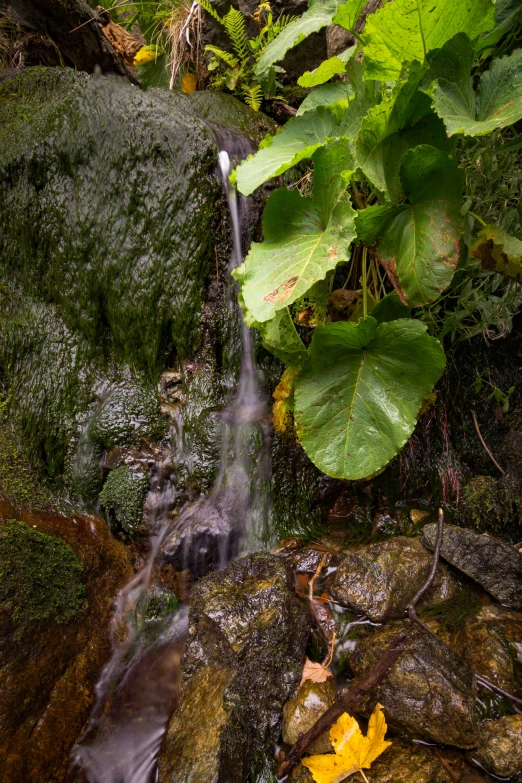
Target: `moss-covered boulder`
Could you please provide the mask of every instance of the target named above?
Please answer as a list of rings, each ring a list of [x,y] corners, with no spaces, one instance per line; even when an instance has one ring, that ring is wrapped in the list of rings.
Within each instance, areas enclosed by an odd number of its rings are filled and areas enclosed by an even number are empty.
[[[390,540],[362,547],[345,555],[338,568],[331,587],[331,596],[344,605],[357,612],[366,614],[373,622],[381,622],[385,619],[404,617],[408,604],[420,588],[425,583],[430,571],[433,559],[418,539],[398,536]],[[445,567],[441,566],[438,570],[435,583],[423,600],[424,606],[433,606],[455,597],[458,591],[456,582]]]
[[[499,777],[506,778],[522,773],[522,715],[514,715],[504,717],[496,721],[485,721],[482,728],[482,739],[479,749],[473,755],[486,770]]]
[[[181,706],[171,719],[159,761],[161,783],[245,783],[252,760],[268,744],[277,740],[280,730],[283,705],[295,692],[301,674],[304,652],[309,632],[309,621],[306,608],[295,595],[292,574],[282,561],[271,555],[257,554],[235,561],[224,570],[204,578],[195,586],[189,617],[189,635],[184,665],[184,682]]]
[[[396,636],[399,630],[404,630],[408,637],[406,650],[392,667],[384,680],[361,704],[364,713],[370,715],[378,701],[382,704],[390,727],[406,732],[409,736],[433,742],[448,744],[463,748],[471,748],[477,746],[479,719],[475,698],[472,670],[468,664],[441,641],[419,627],[404,622],[390,624],[359,641],[354,651],[349,656],[350,665],[357,678],[364,677]]]
[[[94,703],[96,681],[111,651],[110,624],[116,594],[132,574],[129,557],[123,545],[112,539],[103,520],[79,515],[71,518],[52,512],[16,509],[0,496],[0,692],[0,755],[2,759],[2,779],[30,783],[63,783],[70,768],[70,749],[79,738]]]

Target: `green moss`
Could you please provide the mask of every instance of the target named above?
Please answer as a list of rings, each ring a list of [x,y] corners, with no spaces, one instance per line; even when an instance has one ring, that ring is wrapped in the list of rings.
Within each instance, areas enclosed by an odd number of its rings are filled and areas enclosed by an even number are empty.
[[[141,518],[143,504],[149,485],[149,479],[146,473],[123,466],[112,471],[109,475],[100,494],[100,502],[109,514],[109,521],[113,520],[126,533],[131,536],[135,534]]]
[[[468,589],[463,588],[454,598],[445,601],[437,605],[421,610],[420,615],[424,621],[436,621],[443,630],[454,631],[464,626],[467,619],[480,611],[481,605],[480,596]]]
[[[81,614],[85,591],[81,578],[83,569],[71,548],[60,539],[38,532],[20,521],[12,520],[0,529],[0,603],[13,605],[12,617],[16,627],[16,635],[19,639],[30,627],[32,623],[54,618],[58,623],[71,621]]]
[[[510,480],[510,474],[498,481],[491,476],[479,476],[471,480],[464,489],[462,499],[458,509],[456,521],[461,525],[472,528],[480,532],[490,532],[494,534],[509,535],[512,531],[516,538],[518,525],[520,525],[521,501],[518,484]]]
[[[18,506],[30,506],[37,509],[44,509],[49,507],[51,503],[50,499],[40,486],[34,473],[21,451],[6,420],[0,417],[0,493],[8,498]]]

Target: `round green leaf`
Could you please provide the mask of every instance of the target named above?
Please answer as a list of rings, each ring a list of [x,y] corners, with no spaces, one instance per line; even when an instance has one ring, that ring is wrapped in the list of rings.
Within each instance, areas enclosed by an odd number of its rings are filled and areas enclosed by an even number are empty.
[[[309,358],[296,380],[295,393],[295,419],[298,436],[307,454],[317,467],[333,477],[353,480],[370,476],[386,465],[401,449],[413,431],[421,404],[445,369],[445,356],[439,341],[427,335],[426,328],[420,321],[401,319],[379,325],[374,318],[369,317],[357,323],[342,322],[316,327],[309,351]]]

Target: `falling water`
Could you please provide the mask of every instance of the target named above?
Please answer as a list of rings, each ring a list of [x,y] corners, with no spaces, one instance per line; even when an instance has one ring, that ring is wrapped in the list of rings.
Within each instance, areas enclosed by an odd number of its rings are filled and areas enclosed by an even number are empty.
[[[270,511],[270,455],[269,424],[265,395],[255,360],[251,333],[241,317],[237,303],[237,289],[230,276],[227,297],[230,321],[240,321],[240,346],[230,341],[227,383],[230,400],[221,414],[223,433],[219,472],[210,495],[191,504],[173,521],[167,516],[177,500],[175,484],[161,482],[161,465],[151,483],[154,494],[152,505],[156,518],[153,527],[156,533],[146,565],[119,594],[113,624],[114,652],[98,683],[96,704],[86,733],[73,753],[75,763],[84,770],[88,783],[153,783],[157,778],[156,760],[170,715],[178,707],[181,675],[180,664],[188,629],[188,607],[183,603],[168,614],[168,622],[146,623],[144,619],[147,603],[156,598],[152,584],[155,565],[167,562],[180,571],[188,568],[197,577],[214,568],[222,568],[234,557],[262,547],[267,541]],[[230,270],[240,264],[243,258],[240,216],[247,208],[246,200],[238,201],[235,190],[229,185],[230,153],[244,157],[251,149],[230,148],[231,136],[216,134],[220,145],[219,162],[229,205],[233,236]],[[181,416],[172,427],[173,448],[180,449],[183,441]],[[239,378],[236,385],[238,352],[240,357]]]

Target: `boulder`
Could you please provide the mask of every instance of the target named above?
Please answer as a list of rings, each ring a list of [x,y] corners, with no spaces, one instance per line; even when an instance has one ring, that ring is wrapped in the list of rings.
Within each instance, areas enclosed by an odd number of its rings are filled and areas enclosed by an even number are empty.
[[[398,536],[386,541],[366,546],[345,555],[332,581],[330,592],[333,598],[354,611],[363,613],[373,622],[380,622],[386,619],[403,617],[409,602],[427,579],[433,559],[418,539]],[[430,606],[438,604],[455,596],[458,590],[458,586],[445,567],[440,566],[433,586],[424,598],[421,606]]]
[[[522,554],[516,549],[490,536],[477,534],[469,529],[445,525],[441,551],[441,556],[448,562],[476,581],[495,598],[501,603],[522,610]],[[429,548],[434,549],[437,530],[435,523],[424,526],[422,542]]]
[[[116,594],[132,575],[130,557],[124,546],[111,537],[103,519],[78,515],[70,518],[51,511],[17,510],[0,498],[0,569],[3,573],[0,594],[0,752],[2,759],[2,780],[29,783],[62,783],[67,779],[71,748],[79,738],[95,700],[95,685],[111,650],[110,625]]]
[[[511,693],[515,690],[514,656],[509,653],[509,644],[504,635],[499,629],[483,623],[468,621],[465,626],[454,633],[451,638],[451,647],[467,661],[475,673],[487,678],[490,682]]]
[[[180,708],[171,719],[159,759],[159,780],[163,783],[243,783],[247,778],[252,757],[268,743],[276,741],[280,731],[283,704],[294,694],[301,674],[305,648],[310,630],[307,608],[294,594],[292,573],[279,558],[264,553],[236,560],[224,570],[205,577],[195,586],[189,617],[189,635],[184,663],[184,683]]]
[[[482,738],[478,750],[472,754],[472,758],[477,760],[484,768],[493,774],[503,778],[511,777],[522,772],[522,715],[510,715],[497,720],[484,722],[482,728]]]
[[[407,648],[391,669],[382,684],[370,695],[363,700],[362,707],[364,714],[370,715],[378,701],[382,704],[389,725],[419,739],[466,748],[476,747],[478,740],[478,715],[473,684],[473,676],[470,666],[441,641],[418,626],[404,623],[392,623],[359,641],[348,659],[357,679],[362,678],[376,662],[401,629],[408,634]]]
[[[329,676],[324,682],[314,682],[306,679],[299,688],[296,697],[284,705],[282,731],[283,741],[290,745],[294,745],[300,734],[309,730],[326,710],[336,701],[337,691],[334,678]],[[316,754],[328,753],[333,749],[329,739],[329,732],[325,732],[308,747],[309,754]]]

